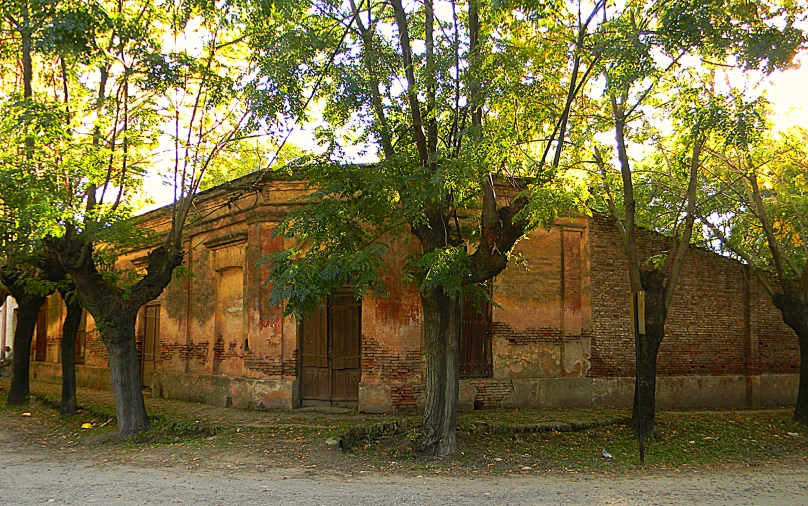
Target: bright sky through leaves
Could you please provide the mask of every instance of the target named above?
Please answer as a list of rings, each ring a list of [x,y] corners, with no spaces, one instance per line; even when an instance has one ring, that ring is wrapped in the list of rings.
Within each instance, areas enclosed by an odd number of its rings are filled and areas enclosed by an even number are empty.
[[[730,81],[736,87],[755,87],[765,93],[771,104],[773,114],[772,119],[777,130],[784,130],[794,126],[800,126],[808,129],[808,91],[805,86],[808,81],[808,52],[803,52],[794,62],[801,66],[785,71],[775,71],[770,77],[744,83],[743,79],[751,80],[739,74]],[[320,121],[322,104],[317,102],[310,114],[311,120],[305,124],[296,126],[289,138],[289,143],[309,152],[321,152],[312,134]],[[173,189],[161,183],[157,177],[152,176],[145,181],[143,189],[144,197],[155,202],[141,209],[146,211],[170,204],[173,199]],[[345,152],[354,162],[372,162],[376,160],[374,153],[362,153],[362,147],[353,147]]]

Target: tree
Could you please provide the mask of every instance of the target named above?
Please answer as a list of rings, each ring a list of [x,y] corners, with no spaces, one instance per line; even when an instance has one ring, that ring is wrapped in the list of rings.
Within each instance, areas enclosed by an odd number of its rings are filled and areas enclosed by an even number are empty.
[[[383,257],[389,241],[416,239],[420,252],[412,257],[406,275],[418,285],[422,307],[426,364],[424,420],[420,451],[442,456],[457,451],[455,424],[459,383],[458,364],[460,297],[486,297],[481,285],[506,268],[513,245],[531,229],[552,224],[555,216],[575,209],[577,195],[566,182],[562,168],[571,162],[561,148],[574,140],[574,109],[593,68],[589,38],[604,4],[598,1],[589,12],[569,12],[564,2],[488,5],[473,1],[438,5],[430,0],[408,6],[397,0],[377,5],[360,1],[347,4],[305,3],[293,18],[284,11],[275,23],[262,16],[251,42],[261,44],[259,68],[274,82],[288,83],[290,75],[297,78],[288,88],[310,91],[305,82],[327,98],[320,138],[331,148],[324,161],[295,169],[313,190],[304,207],[289,214],[277,231],[299,245],[268,257],[273,304],[285,302],[286,313],[303,316],[348,282],[358,298],[368,291],[380,291]],[[371,165],[342,164],[341,148],[353,142],[366,143],[379,161]],[[291,70],[269,65],[280,52],[293,62]],[[319,49],[314,58],[310,58],[311,47]]]
[[[47,197],[49,184],[53,182],[48,171],[57,161],[59,150],[51,148],[63,141],[58,115],[52,114],[53,104],[39,103],[32,99],[16,100],[13,95],[10,99],[0,103],[3,119],[0,123],[0,142],[4,148],[0,158],[0,249],[2,256],[0,267],[0,280],[18,302],[17,326],[14,339],[17,352],[8,404],[18,404],[26,401],[29,394],[29,375],[30,347],[39,312],[46,300],[58,287],[63,294],[71,284],[65,273],[42,250],[42,240],[47,231],[48,222],[54,215]],[[63,387],[62,414],[68,416],[76,413],[74,350],[78,321],[74,321],[77,312],[80,319],[82,308],[76,299],[70,301],[65,297],[68,307],[68,317],[63,328],[62,351]],[[26,141],[34,137],[39,141],[29,145]]]
[[[38,314],[49,293],[39,286],[40,280],[24,271],[11,271],[5,268],[0,279],[7,288],[9,293],[16,299],[18,305],[17,312],[18,318],[13,340],[15,353],[12,365],[12,379],[7,400],[7,405],[12,406],[26,403],[30,394],[30,383],[29,374],[31,345]]]
[[[63,279],[57,288],[66,306],[66,312],[62,327],[62,338],[60,343],[62,380],[62,392],[60,406],[60,415],[66,417],[75,415],[78,411],[76,391],[76,341],[81,322],[84,309],[75,292],[75,288],[69,279]]]
[[[597,49],[603,60],[602,74],[607,82],[600,119],[614,131],[614,151],[620,178],[615,178],[607,173],[611,162],[595,147],[595,162],[603,177],[608,208],[621,237],[628,265],[630,291],[645,293],[645,333],[640,340],[639,383],[635,391],[632,420],[636,429],[641,417],[647,435],[655,435],[655,383],[657,354],[665,333],[665,324],[675,289],[693,233],[699,172],[707,143],[720,134],[727,120],[724,100],[713,92],[713,79],[707,78],[698,83],[697,73],[714,68],[715,64],[746,69],[759,68],[768,72],[787,66],[804,41],[804,35],[792,24],[800,10],[763,2],[749,9],[747,3],[717,2],[709,0],[679,0],[662,4],[629,2],[604,23],[603,38]],[[634,168],[629,145],[633,138],[641,144],[648,138],[647,126],[643,122],[654,102],[674,107],[672,119],[679,124],[678,142],[685,148],[674,157],[675,172],[686,175],[686,184],[666,206],[674,211],[655,216],[645,212],[645,221],[638,220],[638,187],[643,177]],[[675,240],[660,261],[650,263],[640,257],[635,228],[642,224],[671,231]],[[617,192],[611,192],[610,179],[617,179]],[[695,57],[699,62],[695,66],[683,63]]]
[[[7,402],[11,405],[21,404],[27,401],[29,394],[28,370],[30,358],[30,346],[38,312],[44,301],[43,294],[29,295],[27,289],[29,279],[26,271],[33,270],[19,264],[20,259],[29,256],[30,248],[15,243],[20,239],[19,225],[29,225],[14,212],[20,196],[13,184],[3,188],[3,239],[4,255],[0,277],[8,293],[12,293],[19,303],[18,322],[14,338],[15,350],[20,350],[12,366],[12,383]],[[20,81],[22,90],[14,90],[15,103],[10,103],[7,98],[3,104],[4,120],[2,124],[3,136],[7,149],[2,159],[3,169],[23,170],[32,169],[35,155],[32,134],[37,130],[24,127],[34,123],[23,121],[31,108],[33,72],[32,68],[33,34],[38,27],[36,23],[39,5],[31,5],[27,2],[11,2],[3,7],[2,32],[13,40],[18,38],[22,73]],[[17,135],[21,125],[25,136]],[[9,117],[16,117],[19,121],[9,121]],[[18,116],[12,112],[23,112]],[[2,182],[8,182],[8,175]],[[18,141],[21,149],[16,149]],[[8,111],[12,107],[17,111]],[[9,54],[2,54],[7,59]]]
[[[808,152],[805,148],[808,133],[801,129],[778,136],[767,129],[765,104],[761,99],[746,103],[745,114],[736,116],[731,141],[715,150],[708,193],[709,198],[699,210],[700,218],[723,249],[747,263],[782,315],[783,322],[795,332],[799,343],[800,356],[799,387],[793,420],[808,425],[808,275],[806,265],[808,258],[804,236],[808,220],[808,202],[806,198],[806,178],[808,174]]]
[[[91,170],[78,169],[64,185],[68,190],[62,197],[73,213],[60,221],[61,230],[47,241],[49,249],[72,278],[78,297],[94,318],[109,354],[111,379],[116,401],[119,434],[124,436],[148,429],[149,423],[142,394],[135,336],[135,324],[139,308],[160,294],[183,259],[183,231],[193,200],[208,166],[246,131],[249,114],[239,96],[239,80],[242,74],[238,27],[228,22],[227,13],[205,3],[192,6],[179,2],[158,5],[145,0],[112,4],[109,24],[99,24],[92,45],[101,50],[91,64],[83,68],[84,78],[71,81],[78,88],[93,82],[92,99],[84,102],[87,113],[97,115],[89,141],[83,144]],[[131,276],[115,271],[114,255],[105,254],[107,244],[120,249],[143,247],[144,231],[133,228],[130,201],[140,185],[145,167],[152,163],[151,152],[159,140],[171,146],[169,178],[174,189],[175,201],[168,211],[171,223],[160,245],[150,251],[145,271]],[[198,55],[177,42],[191,19],[201,22],[202,53]],[[174,39],[176,47],[164,48],[164,41]]]
[[[15,261],[11,274],[21,271],[29,278],[42,270],[53,287],[61,280],[51,277],[51,266],[69,275],[69,282],[60,284],[69,311],[65,330],[78,326],[76,299],[92,314],[108,352],[120,434],[127,435],[148,428],[137,357],[134,328],[139,307],[160,294],[183,259],[183,229],[191,211],[193,199],[210,167],[223,167],[222,155],[260,150],[256,140],[276,122],[274,105],[263,104],[263,119],[246,107],[251,68],[247,65],[241,8],[225,9],[212,2],[154,2],[150,0],[99,1],[4,0],[2,11],[13,40],[19,40],[23,94],[4,94],[3,137],[7,148],[0,157],[3,202],[7,228],[5,262]],[[169,168],[161,172],[174,190],[174,203],[168,210],[170,225],[162,240],[137,227],[132,218],[135,200],[147,168],[157,165]],[[114,265],[120,253],[154,246],[145,272],[121,272]],[[23,256],[8,253],[13,250],[38,252],[34,262],[20,263]],[[66,390],[64,398],[68,411],[75,402]],[[64,374],[65,385],[74,384],[74,375]],[[69,335],[61,352],[68,355]]]
[[[34,60],[37,55],[35,42],[49,32],[56,4],[48,2],[10,1],[3,4],[2,31],[9,41],[2,55],[4,63],[20,62],[21,72],[16,82],[4,82],[1,102],[0,141],[4,147],[0,156],[0,225],[2,260],[0,267],[0,280],[18,302],[18,322],[14,338],[16,356],[13,364],[12,383],[8,398],[8,405],[20,404],[27,401],[29,394],[30,345],[40,309],[62,274],[46,273],[44,267],[47,263],[41,253],[39,241],[44,224],[41,214],[52,214],[45,201],[40,198],[51,179],[40,175],[57,159],[62,136],[59,118],[60,104],[34,96]]]

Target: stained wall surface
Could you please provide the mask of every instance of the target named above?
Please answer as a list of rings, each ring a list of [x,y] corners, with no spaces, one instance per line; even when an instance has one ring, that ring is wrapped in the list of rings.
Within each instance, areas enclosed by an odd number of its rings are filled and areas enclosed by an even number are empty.
[[[307,191],[300,181],[273,180],[263,182],[260,189],[235,195],[222,188],[203,193],[187,231],[184,265],[154,305],[159,305],[158,338],[150,384],[154,395],[250,408],[293,408],[300,405],[299,322],[283,314],[283,307],[270,304],[265,267],[257,265],[260,258],[289,246],[285,239],[273,235],[276,226],[296,204],[295,199]],[[624,405],[631,399],[634,353],[629,321],[627,267],[619,236],[608,218],[594,217],[559,218],[550,230],[538,229],[517,244],[509,267],[492,281],[493,306],[489,326],[491,373],[487,376],[461,380],[461,409],[501,406],[559,406]],[[740,264],[706,250],[690,250],[670,315],[658,362],[660,400],[670,405],[787,402],[794,396],[799,359],[796,337],[785,325],[763,290]],[[361,307],[361,360],[357,409],[370,412],[415,411],[423,400],[422,318],[418,290],[402,277],[407,256],[416,252],[416,242],[390,242],[385,261],[385,294],[364,297]],[[107,364],[106,352],[88,316],[86,342],[79,380],[102,385]],[[64,304],[56,295],[48,304],[48,363],[57,364]],[[641,255],[645,259],[666,249],[666,238],[640,230]],[[122,257],[119,267],[143,270],[148,249]],[[169,226],[164,210],[145,215],[143,224],[162,232]],[[138,345],[154,337],[141,316],[137,329]],[[57,375],[58,368],[34,365],[41,375]]]

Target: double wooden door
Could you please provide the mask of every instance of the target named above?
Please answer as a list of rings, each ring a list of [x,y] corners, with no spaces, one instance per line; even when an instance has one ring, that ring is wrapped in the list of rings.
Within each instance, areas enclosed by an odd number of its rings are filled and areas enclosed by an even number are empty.
[[[302,405],[331,405],[355,407],[358,399],[358,387],[360,379],[361,347],[360,343],[361,327],[361,300],[356,300],[351,289],[344,289],[337,292],[328,302],[326,306],[320,308],[302,321],[299,332],[301,355],[300,359],[301,401]]]

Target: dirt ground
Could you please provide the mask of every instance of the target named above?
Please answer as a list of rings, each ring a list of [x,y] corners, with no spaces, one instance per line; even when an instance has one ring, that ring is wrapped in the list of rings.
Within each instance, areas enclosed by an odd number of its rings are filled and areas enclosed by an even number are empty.
[[[572,434],[537,435],[492,433],[465,446],[471,453],[451,459],[420,459],[401,451],[412,433],[400,434],[404,441],[383,438],[356,453],[342,453],[333,440],[349,426],[364,426],[394,419],[347,413],[314,412],[262,413],[160,399],[146,399],[154,424],[144,440],[122,442],[116,437],[112,420],[114,406],[109,392],[81,390],[83,412],[77,417],[62,420],[58,415],[58,386],[32,382],[38,394],[26,407],[0,409],[0,500],[0,504],[189,504],[222,505],[266,504],[281,505],[490,505],[647,505],[808,505],[808,435],[789,424],[787,410],[759,411],[714,417],[687,413],[668,416],[668,440],[653,448],[652,457],[667,451],[665,463],[641,468],[632,464],[631,444],[618,445],[619,434],[631,430],[618,426]],[[516,412],[493,416],[484,414],[473,424],[500,421],[517,424],[555,418],[564,413]],[[600,419],[613,413],[578,410],[571,415],[578,419]],[[600,455],[601,445],[607,443],[615,458],[606,462]],[[546,465],[538,457],[553,450],[563,453],[548,459],[556,464]],[[689,456],[677,464],[676,452]],[[594,452],[595,464],[582,460]],[[476,426],[466,420],[466,433]],[[0,392],[7,386],[0,379]]]
[[[37,427],[35,420],[25,430],[18,419],[5,412],[0,418],[0,459],[5,476],[0,482],[0,504],[194,504],[217,505],[271,504],[278,505],[439,505],[443,504],[522,505],[544,504],[621,505],[649,504],[672,505],[808,505],[808,466],[804,463],[715,470],[652,472],[639,471],[620,476],[608,474],[561,474],[484,477],[417,475],[382,470],[360,457],[344,454],[325,442],[302,448],[276,440],[261,447],[233,444],[222,447],[207,444],[134,448],[100,442],[96,445],[71,446],[69,439],[58,439]]]

